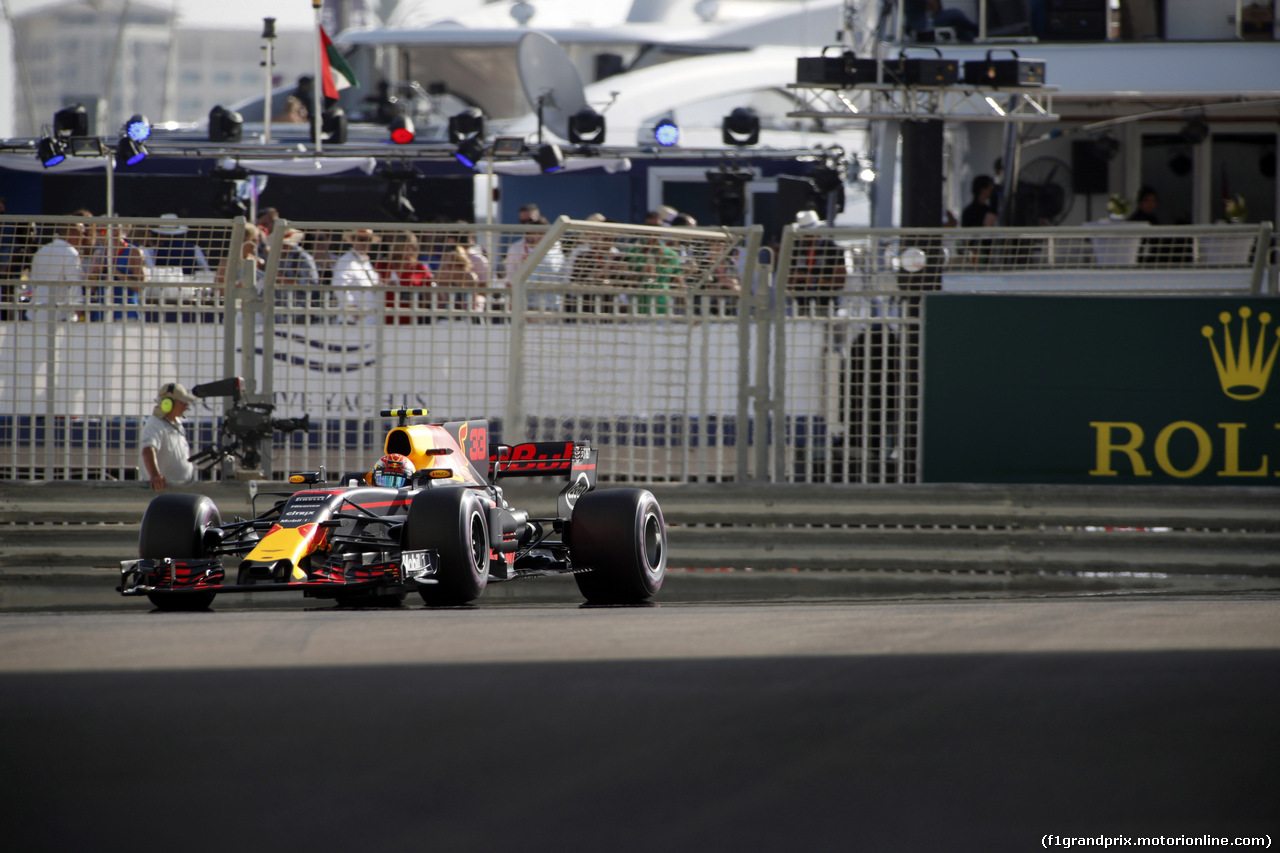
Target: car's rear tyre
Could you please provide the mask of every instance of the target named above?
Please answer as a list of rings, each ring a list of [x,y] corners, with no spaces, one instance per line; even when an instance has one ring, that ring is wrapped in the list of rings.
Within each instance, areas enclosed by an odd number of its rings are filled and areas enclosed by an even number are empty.
[[[613,489],[583,494],[574,507],[569,530],[570,560],[575,569],[591,569],[574,575],[580,591],[589,602],[603,604],[636,603],[643,602],[657,593],[665,579],[667,543],[665,522],[655,497],[644,489]]]
[[[220,513],[213,501],[206,496],[194,494],[170,494],[159,496],[152,500],[144,514],[139,539],[139,558],[203,558],[209,556],[205,549],[205,533],[210,529],[221,525]],[[156,591],[147,593],[149,599],[156,608],[167,611],[195,611],[208,609],[215,597],[215,592]]]
[[[486,509],[477,495],[466,487],[423,490],[413,498],[402,533],[402,547],[406,550],[433,550],[437,552],[439,561],[435,585],[419,586],[419,592],[424,602],[431,607],[464,604],[474,600],[482,593],[488,581],[490,551]]]

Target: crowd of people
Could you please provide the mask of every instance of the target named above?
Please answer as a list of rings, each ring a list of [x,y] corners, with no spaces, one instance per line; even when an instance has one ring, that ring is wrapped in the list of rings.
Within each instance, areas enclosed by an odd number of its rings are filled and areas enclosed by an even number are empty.
[[[286,322],[409,325],[459,320],[501,322],[510,300],[504,293],[521,273],[542,287],[532,288],[528,308],[534,311],[663,314],[684,310],[684,295],[646,291],[678,291],[696,284],[727,293],[739,289],[737,257],[720,258],[714,271],[697,241],[681,238],[677,230],[698,225],[692,216],[665,205],[645,215],[645,224],[671,232],[622,237],[605,231],[573,231],[541,252],[536,268],[523,270],[550,225],[536,204],[527,204],[519,209],[519,231],[477,242],[475,229],[466,222],[452,228],[309,228],[310,234],[291,226],[276,208],[263,208],[234,241],[225,227],[191,230],[174,214],[164,214],[148,226],[97,219],[87,208],[71,211],[67,220],[26,235],[5,234],[0,267],[0,319],[56,320],[60,322],[161,321],[177,316],[163,305],[189,305],[204,299],[212,306],[227,284],[251,280],[262,290],[272,245],[280,247],[274,277],[278,318]],[[618,292],[572,293],[576,285]],[[587,217],[588,223],[610,222],[599,213]]]
[[[144,281],[211,282],[213,273],[202,245],[186,236],[187,228],[171,214],[161,218],[175,220],[148,227],[97,221],[91,211],[82,208],[69,212],[74,221],[60,223],[50,229],[20,229],[6,225],[0,242],[0,319],[51,319],[74,322],[113,320],[159,319],[158,311],[144,312]]]
[[[278,305],[291,307],[294,321],[324,322],[322,309],[342,309],[329,313],[328,322],[379,323],[379,297],[385,303],[381,321],[389,325],[420,325],[458,320],[501,322],[508,307],[505,292],[523,271],[533,281],[554,287],[532,291],[527,305],[531,311],[668,313],[667,297],[624,293],[564,294],[554,285],[576,285],[623,290],[669,290],[700,281],[703,261],[676,237],[647,236],[639,241],[621,241],[605,231],[569,236],[547,247],[532,270],[522,270],[550,225],[536,204],[526,204],[518,210],[519,232],[492,245],[492,257],[467,223],[435,223],[460,225],[456,230],[356,229],[306,234],[290,227],[283,236],[283,250],[276,276]],[[694,218],[665,206],[647,215],[645,223],[674,228],[696,226]],[[739,280],[727,260],[711,279],[710,288],[736,291]],[[268,208],[258,219],[253,240],[265,247],[279,212]],[[610,220],[598,213],[587,216],[587,222],[604,223]]]

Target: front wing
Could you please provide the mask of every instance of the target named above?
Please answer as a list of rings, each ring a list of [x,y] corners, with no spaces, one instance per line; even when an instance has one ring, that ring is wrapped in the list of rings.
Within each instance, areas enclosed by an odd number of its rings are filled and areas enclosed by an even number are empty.
[[[335,555],[321,567],[308,571],[306,580],[282,580],[273,576],[253,577],[242,573],[235,584],[224,584],[225,574],[219,557],[196,559],[162,558],[121,561],[121,582],[117,589],[122,595],[131,596],[159,593],[303,591],[307,595],[323,597],[378,588],[428,586],[437,584],[438,555],[432,550],[413,551],[383,551],[347,552]]]

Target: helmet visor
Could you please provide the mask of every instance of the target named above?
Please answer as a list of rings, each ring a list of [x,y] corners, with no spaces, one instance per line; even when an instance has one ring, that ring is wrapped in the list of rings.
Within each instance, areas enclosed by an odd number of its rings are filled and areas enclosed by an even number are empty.
[[[374,477],[375,485],[383,487],[394,488],[401,488],[407,483],[407,477],[402,473],[377,472]]]

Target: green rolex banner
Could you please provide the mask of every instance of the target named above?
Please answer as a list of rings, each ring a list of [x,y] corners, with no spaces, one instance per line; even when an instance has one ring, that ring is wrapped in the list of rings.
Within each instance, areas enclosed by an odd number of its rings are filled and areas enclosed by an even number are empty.
[[[1274,368],[1280,346],[1280,298],[1016,296],[937,294],[924,298],[922,473],[927,482],[1280,485],[1280,378]]]

